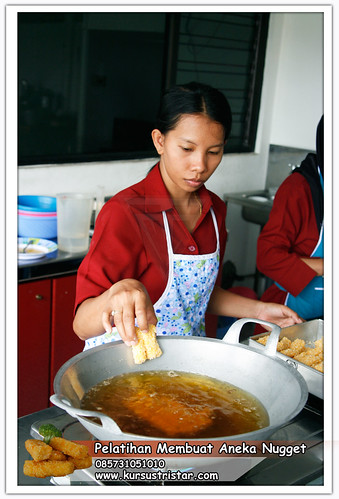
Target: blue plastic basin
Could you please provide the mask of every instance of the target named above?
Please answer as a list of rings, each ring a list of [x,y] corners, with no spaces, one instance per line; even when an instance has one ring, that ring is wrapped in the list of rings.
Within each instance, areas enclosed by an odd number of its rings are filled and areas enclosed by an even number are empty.
[[[40,212],[56,212],[57,208],[57,202],[55,197],[46,196],[26,195],[18,196],[18,209],[23,211]]]

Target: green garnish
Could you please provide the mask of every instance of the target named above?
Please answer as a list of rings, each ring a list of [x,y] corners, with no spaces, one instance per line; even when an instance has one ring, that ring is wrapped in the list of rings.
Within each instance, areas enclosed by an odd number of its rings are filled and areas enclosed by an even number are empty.
[[[39,434],[45,438],[43,439],[46,444],[49,444],[50,440],[55,437],[61,437],[62,435],[61,431],[52,424],[44,424],[39,427]]]

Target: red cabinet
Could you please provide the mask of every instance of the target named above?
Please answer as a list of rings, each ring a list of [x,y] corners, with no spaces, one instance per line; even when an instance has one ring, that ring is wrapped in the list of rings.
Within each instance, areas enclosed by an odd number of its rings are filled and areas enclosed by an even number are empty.
[[[50,342],[51,296],[51,281],[48,280],[19,284],[18,295],[18,412],[19,417],[26,414],[48,407],[49,388]]]
[[[40,280],[19,284],[18,297],[18,417],[49,407],[49,398],[53,391],[53,383],[54,377],[59,368],[69,359],[83,350],[84,344],[74,333],[72,328],[76,275]]]
[[[77,337],[73,331],[72,322],[73,324],[73,314],[75,298],[76,280],[76,275],[52,279],[52,298],[51,331],[50,380],[50,393],[54,393],[53,386],[53,381],[56,374],[60,367],[69,359],[83,350],[84,346],[84,342]]]

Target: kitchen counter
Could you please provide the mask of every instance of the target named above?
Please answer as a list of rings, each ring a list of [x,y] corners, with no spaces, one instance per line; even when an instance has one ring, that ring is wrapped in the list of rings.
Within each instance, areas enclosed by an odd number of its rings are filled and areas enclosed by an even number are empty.
[[[323,447],[323,405],[321,400],[310,396],[303,410],[292,420],[277,430],[271,437],[270,441],[293,443],[299,441],[308,442],[308,450],[304,455],[300,454],[290,457],[267,457],[234,482],[200,482],[201,486],[225,485],[254,486],[266,485],[275,486],[302,486],[323,485],[323,468],[324,464]],[[65,438],[76,440],[88,440],[93,438],[83,426],[76,420],[57,407],[52,407],[18,419],[18,485],[61,485],[60,480],[51,478],[39,479],[28,477],[23,474],[23,465],[25,460],[30,458],[25,448],[25,440],[37,436],[36,430],[40,425],[48,422],[53,424],[62,430]],[[106,486],[161,485],[165,487],[170,483],[148,482],[137,483],[124,481],[110,482],[96,482],[89,470],[78,470],[68,477],[69,485],[100,486]],[[181,482],[176,484],[189,486],[190,484]]]
[[[87,251],[78,253],[69,253],[58,249],[41,259],[26,261],[18,261],[18,282],[21,283],[33,280],[55,277],[63,275],[75,274],[84,257],[86,256]],[[242,215],[245,220],[262,225],[266,223],[273,203],[273,199],[269,194],[268,190],[259,190],[255,191],[250,191],[225,194],[223,199],[226,203],[230,202],[238,204],[242,206]],[[93,232],[93,223],[91,224],[90,238]],[[106,196],[105,202],[111,197]],[[51,241],[57,243],[57,238]]]
[[[47,255],[42,259],[26,261],[18,261],[18,282],[20,283],[38,279],[57,277],[61,275],[67,275],[76,273],[79,266],[87,253],[87,251],[78,253],[70,253],[57,249],[57,250]]]

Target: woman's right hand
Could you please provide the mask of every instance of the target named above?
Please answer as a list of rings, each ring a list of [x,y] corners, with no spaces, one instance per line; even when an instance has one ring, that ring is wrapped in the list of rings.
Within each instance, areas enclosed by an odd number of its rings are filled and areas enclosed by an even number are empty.
[[[112,285],[106,293],[106,298],[102,315],[102,321],[105,331],[111,332],[113,320],[122,340],[129,346],[137,343],[137,339],[135,331],[135,319],[139,328],[144,331],[148,330],[150,324],[156,324],[157,320],[151,300],[145,287],[141,282],[134,279],[124,279]],[[111,315],[114,310],[114,316]]]

